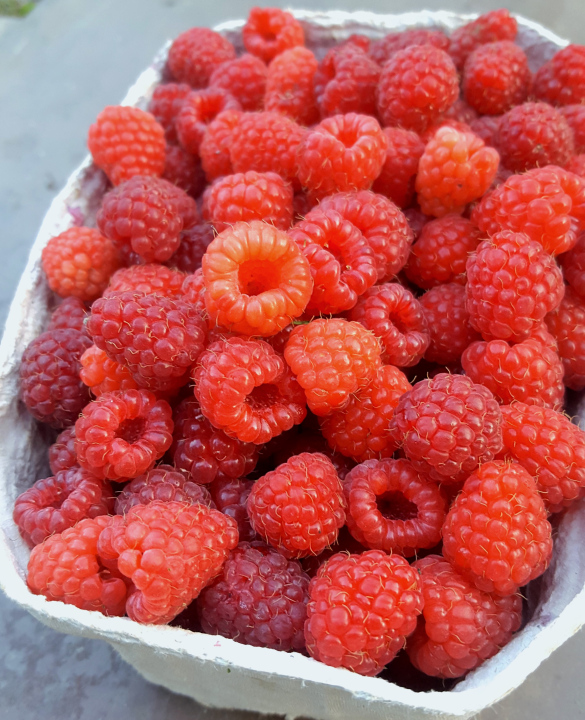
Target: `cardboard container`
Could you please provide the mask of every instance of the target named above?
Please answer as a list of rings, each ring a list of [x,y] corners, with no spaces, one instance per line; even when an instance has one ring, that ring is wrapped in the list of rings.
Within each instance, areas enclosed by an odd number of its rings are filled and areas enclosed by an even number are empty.
[[[447,692],[416,693],[379,678],[365,678],[345,670],[330,668],[302,655],[244,646],[224,638],[189,632],[173,627],[143,626],[124,618],[110,618],[30,594],[24,581],[29,552],[11,518],[15,497],[39,478],[48,476],[47,453],[50,433],[33,420],[19,400],[18,367],[25,346],[45,328],[52,298],[40,269],[41,250],[50,238],[74,224],[95,224],[95,214],[106,187],[102,173],[88,159],[74,173],[50,207],[33,246],[10,311],[0,353],[0,586],[12,600],[55,630],[108,641],[121,655],[149,680],[211,706],[310,717],[320,720],[367,720],[439,718],[443,720],[468,718],[510,693],[556,649],[579,629],[585,620],[585,554],[582,549],[585,532],[585,504],[575,505],[562,519],[555,545],[554,562],[540,584],[528,623],[503,650]],[[364,12],[294,13],[306,24],[308,44],[321,54],[330,44],[358,31],[378,38],[389,31],[409,27],[439,27],[448,31],[472,18],[445,12],[422,12],[382,16]],[[521,18],[519,39],[534,69],[567,43],[536,24]],[[129,92],[122,104],[145,106],[163,66],[168,44]],[[241,20],[217,27],[240,46]],[[578,418],[585,418],[585,402],[574,410]]]

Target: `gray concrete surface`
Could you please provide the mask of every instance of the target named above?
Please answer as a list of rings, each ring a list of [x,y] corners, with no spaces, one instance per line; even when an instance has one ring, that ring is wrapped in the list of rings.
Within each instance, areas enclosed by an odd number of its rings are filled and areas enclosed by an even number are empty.
[[[45,0],[24,20],[0,20],[0,326],[4,322],[9,304],[35,234],[51,198],[85,154],[86,129],[105,104],[115,104],[164,41],[192,25],[212,25],[224,19],[244,16],[255,2],[239,0]],[[42,626],[0,595],[0,720],[112,720],[140,718],[144,720],[256,720],[257,715],[211,710],[147,683],[104,643],[60,635]],[[519,689],[496,707],[481,714],[476,720],[585,719],[582,668],[585,657],[585,633],[581,633],[559,650]],[[578,42],[585,43],[585,6],[581,0],[511,0],[507,6]],[[395,12],[421,8],[445,8],[468,12],[497,8],[506,3],[495,0],[367,0],[363,4],[350,0],[299,0],[272,4]]]

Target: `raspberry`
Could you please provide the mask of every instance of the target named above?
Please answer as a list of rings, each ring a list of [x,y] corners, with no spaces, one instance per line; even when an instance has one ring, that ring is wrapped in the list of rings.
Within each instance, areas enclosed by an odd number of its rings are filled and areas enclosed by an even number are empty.
[[[184,231],[181,235],[181,241],[179,247],[167,262],[170,267],[175,268],[183,273],[193,273],[201,267],[202,258],[208,246],[214,238],[214,233],[213,228],[208,222],[201,222]]]
[[[411,386],[406,377],[400,370],[390,365],[379,367],[377,374],[369,384],[354,395],[350,396],[349,403],[342,409],[333,412],[321,420],[321,430],[330,447],[346,456],[353,458],[356,462],[391,457],[396,447],[395,443],[389,432],[388,427],[396,406],[401,396],[410,390]]]
[[[23,355],[19,371],[20,375],[21,397],[30,413],[38,420],[58,429],[72,425],[89,399],[88,391],[79,378],[80,358],[84,351],[91,345],[91,341],[84,332],[71,329],[49,330],[40,335],[28,345]]]
[[[218,578],[202,592],[197,601],[197,607],[203,629],[206,633],[231,638],[242,644],[284,651],[303,651],[305,646],[304,635],[309,579],[297,561],[284,559],[283,555],[259,542],[248,543],[244,542],[231,552]]]
[[[581,154],[585,153],[585,104],[577,104],[575,105],[566,105],[558,109],[569,125],[573,133],[576,154]]]
[[[514,595],[520,587],[542,574],[548,566],[553,546],[550,526],[543,501],[539,495],[534,481],[523,467],[517,463],[489,462],[484,464],[466,480],[462,490],[452,504],[443,527],[443,554],[462,575],[483,591],[503,596]]]
[[[51,471],[55,476],[59,471],[68,469],[77,466],[77,458],[75,450],[75,427],[71,426],[60,433],[55,441],[49,448],[49,463]]]
[[[279,113],[287,116],[300,125],[311,125],[319,121],[319,113],[316,103],[313,85],[313,79],[318,66],[318,61],[310,50],[302,46],[297,46],[278,55],[270,64],[267,77],[264,104],[266,110]]]
[[[230,552],[238,543],[236,523],[224,515],[199,503],[153,501],[146,505],[137,505],[130,509],[123,523],[106,528],[99,538],[98,551],[105,560],[116,561],[119,572],[133,582],[126,605],[126,612],[131,619],[141,623],[166,624],[180,613],[220,571]]]
[[[84,331],[84,324],[88,314],[85,304],[77,298],[70,297],[63,300],[52,312],[47,330],[70,329]]]
[[[465,64],[463,78],[463,92],[466,100],[479,114],[500,115],[526,100],[531,84],[531,76],[526,55],[521,48],[510,41],[501,41],[481,45],[472,52]]]
[[[240,541],[248,541],[256,538],[256,533],[251,527],[247,509],[247,500],[255,481],[243,479],[219,478],[214,481],[210,487],[210,492],[218,510],[235,520],[237,524]]]
[[[95,123],[90,126],[88,137],[88,147],[96,165],[103,170],[115,186],[135,176],[159,176],[163,174],[165,159],[165,144],[164,129],[151,114],[137,108],[121,106],[108,106],[98,116]]]
[[[469,220],[458,215],[450,214],[425,224],[418,239],[412,248],[405,272],[408,279],[419,287],[427,289],[446,283],[454,282],[464,285],[466,281],[466,264],[470,254],[475,251],[482,235]]]
[[[417,471],[435,481],[450,484],[462,481],[482,463],[492,460],[502,448],[501,424],[502,416],[498,404],[490,390],[465,376],[440,373],[431,379],[422,380],[414,385],[413,389],[401,397],[391,420],[390,429]]]
[[[97,477],[117,480],[121,478],[134,478],[146,472],[168,449],[172,441],[172,413],[169,404],[163,400],[157,400],[153,394],[145,390],[127,390],[105,394],[85,407],[75,426],[76,442],[75,446],[79,464]]]
[[[527,102],[514,108],[505,114],[500,121],[497,140],[502,162],[509,169],[519,172],[552,164],[560,166],[565,165],[574,153],[574,142],[572,130],[561,113],[548,104]]]
[[[397,52],[411,46],[418,45],[431,45],[445,51],[449,50],[449,40],[443,32],[438,30],[429,30],[421,28],[416,28],[388,34],[372,43],[369,52],[370,57],[382,67]]]
[[[318,554],[337,539],[339,529],[346,523],[345,502],[341,482],[331,461],[322,453],[300,453],[257,480],[248,498],[248,512],[253,529],[271,545],[279,549],[285,557],[294,558]]]
[[[384,64],[380,77],[378,88],[378,111],[383,125],[398,126],[421,133],[454,103],[459,94],[457,71],[451,59],[445,51],[431,45],[414,45],[398,51]]]
[[[181,273],[158,264],[153,263],[144,265],[137,265],[118,270],[112,277],[109,285],[105,292],[103,297],[111,297],[121,293],[130,291],[138,293],[161,295],[175,300],[181,296],[181,291],[185,276]]]
[[[585,181],[585,154],[578,154],[580,155],[575,155],[566,163],[564,167],[568,172],[572,173]]]
[[[187,83],[195,88],[206,87],[214,70],[224,62],[234,59],[236,55],[235,49],[227,39],[218,33],[207,28],[194,27],[179,35],[173,42],[168,53],[168,67],[176,80]]]
[[[418,299],[426,319],[430,338],[430,343],[425,353],[425,359],[436,363],[448,365],[459,361],[464,350],[473,342],[481,339],[480,335],[472,328],[466,305],[466,295],[465,290],[461,285],[454,283],[448,283],[433,288]]]
[[[547,313],[557,308],[564,294],[564,286],[561,273],[553,258],[537,243],[522,233],[503,231],[480,243],[475,253],[469,259],[467,265],[468,282],[466,286],[467,304],[471,324],[488,340],[497,338],[506,340],[519,341],[528,338],[532,331],[544,318]]]
[[[241,106],[243,110],[250,111],[262,110],[267,78],[267,68],[263,61],[249,54],[244,54],[237,58],[226,62],[216,68],[211,76],[209,84],[210,88],[221,88],[227,91]]]
[[[347,405],[351,395],[368,384],[376,376],[380,361],[380,346],[376,337],[359,323],[338,319],[317,319],[305,325],[300,325],[293,330],[285,348],[285,359],[301,386],[305,391],[309,409],[318,416],[324,416]]]
[[[203,274],[206,291],[205,296],[207,309],[213,321],[230,331],[250,335],[270,336],[277,333],[303,312],[313,291],[309,264],[296,244],[284,233],[270,225],[259,221],[252,221],[248,223],[239,223],[221,233],[208,247],[202,262]]]
[[[165,131],[165,136],[168,143],[177,143],[178,139],[175,126],[175,119],[179,111],[184,100],[192,90],[191,85],[184,83],[176,83],[171,82],[159,85],[154,89],[153,94],[148,106],[148,110],[155,118]]]
[[[469,126],[470,124],[478,119],[478,114],[475,109],[466,103],[464,99],[458,98],[448,109],[442,116],[443,120],[452,120]]]
[[[311,656],[327,665],[346,668],[362,675],[375,676],[394,658],[416,627],[417,619],[423,609],[423,597],[419,587],[418,573],[399,555],[388,555],[376,549],[359,554],[337,553],[323,564],[309,586],[309,599],[305,632],[307,650]]]
[[[571,389],[579,391],[585,389],[585,301],[568,287],[565,295],[559,306],[546,317],[546,323],[550,332],[557,342],[559,354],[564,366],[564,384]]]
[[[83,383],[90,388],[91,392],[97,397],[113,391],[135,389],[139,388],[127,367],[109,358],[104,350],[92,345],[82,355],[80,361],[81,365],[80,376]]]
[[[510,639],[513,633],[520,628],[522,617],[522,598],[519,594],[502,598],[485,593],[471,585],[451,564],[438,555],[432,555],[415,562],[414,567],[420,574],[420,582],[424,599],[423,619],[407,643],[407,653],[414,666],[429,676],[445,678],[456,678],[461,677],[498,652]]]
[[[579,235],[578,240],[572,250],[562,255],[560,259],[565,279],[573,291],[582,298],[585,299],[585,231]]]
[[[180,234],[183,229],[192,226],[197,220],[196,202],[183,191],[166,180],[142,177],[136,177],[111,191],[105,195],[97,218],[98,226],[104,235],[117,243],[128,245],[146,262],[161,262],[171,257],[180,243]]]
[[[205,303],[205,289],[203,279],[203,273],[201,267],[192,274],[187,275],[183,283],[182,289],[183,295],[183,301],[188,304],[193,306],[196,311],[200,314],[203,319],[207,318]]]
[[[516,38],[518,27],[516,19],[512,17],[507,9],[500,9],[486,13],[457,29],[451,34],[449,52],[458,68],[463,69],[468,56],[478,47],[484,44],[500,41],[512,41]]]
[[[327,118],[306,134],[299,147],[298,158],[298,176],[302,185],[310,190],[314,197],[319,198],[338,192],[368,189],[379,174],[384,162],[387,145],[387,140],[376,119],[370,116],[348,113]]]
[[[304,45],[304,32],[302,26],[290,13],[277,8],[265,8],[253,7],[250,11],[247,21],[242,30],[242,38],[247,51],[260,58],[267,63],[284,51],[294,47]]]
[[[224,89],[220,87],[211,87],[206,89],[192,92],[185,98],[175,120],[177,135],[180,143],[183,148],[194,155],[198,154],[207,126],[221,113],[229,110],[236,111],[241,110],[240,103]]]
[[[414,132],[399,128],[387,127],[384,131],[388,145],[382,170],[373,184],[373,190],[387,197],[397,205],[402,208],[409,206],[414,198],[414,184],[420,158],[424,151],[424,144],[418,135]]]
[[[452,212],[461,213],[467,204],[481,197],[489,188],[497,172],[499,161],[499,156],[496,150],[486,146],[480,138],[472,133],[460,132],[451,127],[447,126],[439,129],[426,146],[420,161],[415,185],[420,206],[424,213],[440,217]]]
[[[194,198],[198,197],[202,192],[206,183],[206,178],[199,160],[180,146],[168,146],[166,151],[165,162],[165,168],[162,177]]]
[[[228,110],[218,114],[208,125],[199,148],[202,166],[207,178],[210,182],[219,177],[234,173],[230,157],[230,149],[233,130],[238,124],[243,115],[242,111]]]
[[[447,127],[457,131],[458,133],[467,134],[471,133],[471,128],[467,123],[458,121],[444,115],[433,123],[420,135],[421,139],[425,145],[434,137],[439,129]]]
[[[265,341],[230,338],[213,344],[203,353],[194,375],[196,396],[203,413],[215,427],[245,443],[262,444],[303,421],[306,414],[304,394],[281,357]]]
[[[382,362],[404,368],[415,365],[423,356],[429,344],[429,331],[422,308],[411,292],[398,283],[390,283],[373,287],[363,295],[348,315],[351,320],[359,322],[379,338],[382,346]]]
[[[261,220],[281,230],[288,230],[293,222],[293,191],[291,185],[275,173],[260,173],[250,171],[226,176],[217,180],[209,189],[204,199],[204,214],[218,233],[239,222],[248,222],[252,220]]]
[[[582,104],[585,100],[585,46],[571,44],[556,53],[553,58],[542,66],[536,74],[534,84],[535,95],[540,100],[556,105]]]
[[[419,238],[425,225],[434,219],[426,215],[416,206],[404,210],[404,215],[412,231],[415,240]]]
[[[304,219],[292,228],[288,234],[302,250],[310,265],[313,282],[313,291],[306,312],[335,314],[352,308],[357,301],[358,297],[376,282],[378,276],[374,254],[367,241],[359,230],[339,213],[334,210],[322,210],[320,206],[306,214]]]
[[[127,588],[123,579],[114,575],[103,563],[97,552],[98,539],[105,528],[112,524],[121,523],[122,519],[100,516],[95,518],[82,520],[74,526],[49,537],[41,544],[33,548],[28,565],[27,585],[34,594],[45,596],[48,600],[59,601],[87,610],[97,611],[109,616],[124,616]]]
[[[484,115],[470,122],[470,127],[473,132],[484,141],[486,145],[493,147],[497,149],[497,138],[501,116],[499,115],[492,116]]]

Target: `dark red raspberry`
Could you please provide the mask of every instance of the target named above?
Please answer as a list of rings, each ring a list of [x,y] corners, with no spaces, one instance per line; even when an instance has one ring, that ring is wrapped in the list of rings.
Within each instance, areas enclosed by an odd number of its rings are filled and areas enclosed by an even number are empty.
[[[497,115],[494,116],[484,115],[470,122],[470,127],[473,132],[484,141],[486,145],[493,147],[497,149],[497,137],[501,116]]]
[[[430,379],[426,379],[416,383],[411,391],[403,395],[396,408],[390,426],[394,436],[415,468],[424,475],[433,480],[450,484],[462,481],[481,464],[492,460],[502,449],[501,421],[502,417],[499,405],[489,389],[464,376],[441,373]]]
[[[255,481],[243,479],[218,478],[210,486],[210,492],[218,510],[234,519],[237,523],[240,541],[248,541],[253,540],[257,537],[255,532],[251,526],[247,510],[247,500]]]
[[[260,58],[267,63],[284,51],[296,46],[304,45],[304,31],[299,21],[294,18],[292,14],[277,8],[265,8],[253,7],[250,11],[247,21],[242,30],[242,38],[247,51]]]
[[[346,668],[362,675],[374,676],[380,673],[404,645],[406,639],[414,631],[423,606],[423,597],[419,587],[418,573],[399,555],[388,555],[376,549],[359,554],[337,553],[324,563],[311,581],[305,635],[307,650],[311,656],[327,665]]]
[[[556,53],[552,59],[543,65],[536,74],[534,84],[534,91],[538,99],[558,106],[562,105],[581,104],[585,101],[585,46],[571,44]]]
[[[63,428],[72,424],[76,419],[89,398],[88,390],[79,378],[80,358],[84,351],[92,344],[85,332],[71,329],[49,330],[40,335],[28,345],[23,355],[19,369],[21,396],[28,410],[35,418],[56,428]]]
[[[431,45],[414,45],[394,53],[383,67],[378,86],[378,112],[384,125],[398,126],[421,133],[454,103],[459,94],[457,71],[450,57],[445,51]]]
[[[513,633],[520,628],[522,617],[522,597],[518,594],[503,598],[485,593],[473,586],[448,562],[438,555],[431,555],[413,564],[420,575],[420,583],[424,599],[422,619],[407,644],[408,656],[415,667],[430,676],[445,678],[460,678],[498,652],[510,639]]]
[[[478,113],[460,97],[459,97],[442,116],[442,120],[450,120],[469,125],[474,121],[478,119]]]
[[[218,33],[207,28],[194,27],[179,35],[173,42],[169,50],[168,59],[168,66],[174,78],[179,81],[187,83],[193,87],[198,88],[206,87],[214,70],[225,61],[231,60],[236,57],[235,49],[227,39]]]
[[[507,9],[500,9],[485,13],[476,19],[458,28],[451,34],[449,52],[458,68],[462,70],[469,55],[480,45],[500,41],[512,41],[516,38],[518,27],[516,19],[512,17]]]
[[[585,180],[585,154],[573,155],[570,160],[564,166],[567,171],[576,175],[581,178]]]
[[[182,273],[158,264],[154,263],[119,269],[112,277],[103,297],[108,297],[128,291],[147,294],[156,294],[175,299],[179,298],[183,294],[181,290],[185,277]]]
[[[318,554],[336,540],[339,530],[346,523],[345,504],[341,482],[331,461],[322,453],[300,453],[256,481],[248,499],[248,512],[253,529],[271,545],[279,549],[285,557],[294,558]]]
[[[571,389],[579,391],[585,389],[585,301],[569,288],[567,288],[565,295],[559,306],[546,317],[546,323],[550,332],[557,342],[559,355],[564,364],[564,384]]]
[[[279,552],[260,542],[242,542],[230,554],[219,577],[201,593],[197,601],[197,607],[203,631],[209,634],[231,638],[242,644],[270,648],[283,651],[303,651],[305,646],[304,629],[310,577],[303,571],[299,562],[287,559]]]
[[[266,83],[266,93],[264,101],[265,110],[280,113],[287,116],[300,125],[311,125],[319,121],[319,112],[317,107],[313,85],[313,79],[318,66],[318,62],[313,52],[301,45],[279,54],[270,64]]]
[[[189,195],[194,198],[198,197],[202,192],[206,183],[206,178],[199,159],[179,146],[167,146],[164,172],[162,177],[178,187]]]
[[[424,151],[424,144],[417,133],[400,128],[388,127],[384,129],[388,145],[382,170],[373,184],[373,190],[387,197],[402,208],[409,206],[414,198],[414,184],[420,158]]]
[[[79,374],[84,384],[89,387],[93,395],[98,397],[105,393],[121,390],[137,389],[138,385],[127,367],[109,358],[106,352],[93,345],[83,353],[80,360],[81,366]]]
[[[421,211],[419,207],[415,206],[414,207],[408,208],[404,210],[404,214],[411,229],[415,240],[419,238],[425,225],[433,219],[432,217],[425,214]]]
[[[585,104],[578,104],[574,105],[566,105],[559,108],[559,110],[569,125],[573,133],[576,154],[581,154],[585,153]]]
[[[560,259],[565,279],[573,291],[583,299],[585,299],[585,231],[579,235],[576,245],[570,251],[562,255]]]
[[[179,247],[167,262],[170,267],[176,268],[180,271],[186,273],[193,273],[201,267],[202,258],[208,246],[214,238],[214,233],[213,228],[209,223],[201,222],[184,231],[181,235],[180,243]]]
[[[204,136],[208,125],[221,113],[229,110],[236,111],[241,110],[240,103],[224,89],[219,87],[212,87],[192,92],[185,98],[175,120],[175,125],[179,141],[183,148],[194,155],[198,154]]]
[[[55,475],[62,470],[66,470],[77,465],[77,458],[75,450],[75,427],[71,426],[60,433],[53,444],[49,448],[49,463],[51,472]]]
[[[203,169],[209,182],[219,177],[234,173],[230,157],[230,149],[233,130],[238,124],[243,113],[239,111],[228,110],[218,114],[208,125],[200,145],[199,152]]]
[[[88,314],[85,304],[77,298],[73,297],[69,297],[62,301],[55,309],[52,313],[47,330],[72,329],[81,331],[84,330],[84,324]]]
[[[167,142],[172,143],[178,142],[178,139],[175,126],[175,119],[185,98],[192,90],[191,86],[186,83],[175,83],[172,82],[159,85],[154,89],[153,94],[148,106],[148,110],[155,118],[164,129]]]
[[[288,461],[291,457],[305,453],[320,453],[328,457],[331,461],[339,477],[342,481],[355,463],[348,458],[333,450],[319,431],[319,421],[315,416],[309,415],[302,425],[283,435],[276,441],[281,440],[280,446],[276,450],[273,457],[275,467]],[[271,449],[267,445],[262,454],[268,455]]]
[[[449,50],[449,39],[442,31],[436,30],[429,30],[421,28],[415,28],[388,34],[378,40],[374,41],[369,49],[369,54],[381,67],[398,51],[414,45],[431,45],[442,50]]]
[[[209,86],[225,89],[230,95],[238,101],[244,111],[257,111],[263,108],[267,77],[267,67],[260,59],[249,54],[244,54],[237,58],[226,62],[215,69],[210,79]]]

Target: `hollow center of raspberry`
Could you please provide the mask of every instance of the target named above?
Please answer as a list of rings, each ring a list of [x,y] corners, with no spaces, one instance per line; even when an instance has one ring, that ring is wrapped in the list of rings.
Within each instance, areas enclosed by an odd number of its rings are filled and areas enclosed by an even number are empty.
[[[129,419],[124,421],[120,424],[116,433],[116,437],[120,438],[131,444],[135,443],[142,435],[144,431],[145,422],[143,418],[137,418],[135,419]]]
[[[272,406],[280,399],[280,394],[277,387],[271,384],[265,384],[254,388],[255,389],[247,396],[247,403],[256,411]]]
[[[280,272],[278,266],[274,263],[264,260],[250,260],[245,262],[240,266],[238,276],[240,291],[244,294],[250,296],[255,296],[278,287],[280,279]]]
[[[377,507],[382,516],[390,520],[405,520],[414,519],[418,514],[418,510],[416,505],[406,499],[402,493],[398,492],[389,492],[377,497]]]
[[[359,135],[356,128],[351,126],[342,127],[337,134],[337,139],[347,148],[352,148],[355,144],[358,139]]]

